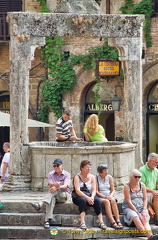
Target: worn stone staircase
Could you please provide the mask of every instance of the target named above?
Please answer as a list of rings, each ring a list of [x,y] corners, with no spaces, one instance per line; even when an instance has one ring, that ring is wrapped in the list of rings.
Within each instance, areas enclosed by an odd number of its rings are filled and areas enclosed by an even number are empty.
[[[35,198],[30,195],[26,194],[24,198],[22,198],[22,191],[19,198],[17,193],[16,197],[12,195],[13,193],[8,194],[6,199],[3,194],[1,194],[3,203],[4,203],[4,208],[0,210],[0,239],[110,239],[108,238],[117,239],[130,238],[139,239],[138,236],[143,236],[134,228],[130,228],[125,226],[123,230],[116,230],[110,227],[110,224],[104,211],[104,220],[107,226],[108,226],[107,230],[102,230],[98,227],[98,223],[97,218],[94,212],[93,207],[89,207],[86,217],[86,223],[88,227],[88,230],[81,230],[79,226],[80,225],[80,221],[78,209],[72,202],[62,203],[57,203],[55,207],[54,214],[54,220],[50,230],[43,227],[45,211],[45,207],[42,208],[40,212],[38,212],[32,207],[31,202],[41,200],[41,196]],[[121,220],[123,224],[123,217],[121,207],[121,203],[118,203],[120,214]],[[158,233],[158,228],[152,223],[152,228],[154,233]]]

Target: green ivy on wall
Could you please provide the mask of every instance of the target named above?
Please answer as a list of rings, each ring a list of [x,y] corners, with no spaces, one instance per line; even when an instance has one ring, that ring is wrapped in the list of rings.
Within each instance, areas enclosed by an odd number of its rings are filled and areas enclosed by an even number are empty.
[[[96,61],[100,59],[101,60],[110,60],[114,61],[118,60],[118,51],[116,48],[108,46],[108,39],[104,39],[104,42],[102,46],[90,48],[86,55],[74,55],[70,56],[68,60],[65,60],[65,57],[60,48],[63,46],[63,37],[46,37],[46,43],[44,47],[42,47],[42,61],[48,73],[43,79],[43,83],[41,87],[42,98],[40,106],[40,120],[43,121],[48,122],[48,113],[52,110],[57,118],[61,116],[62,108],[62,95],[66,92],[70,92],[76,81],[76,77],[75,73],[74,66],[81,64],[83,69],[91,69],[96,72]],[[100,85],[100,78],[98,77],[95,79],[96,83],[96,91],[94,97],[100,110],[101,102],[99,93]],[[36,0],[39,1],[42,8],[42,12],[46,11],[46,0]]]
[[[35,1],[39,2],[42,10],[39,12],[41,12],[45,13],[50,12],[47,7],[46,0],[37,0]]]
[[[42,105],[40,109],[40,112],[43,116],[42,112],[47,108],[48,105],[49,109],[48,110],[52,109],[54,113],[56,117],[57,117],[61,116],[62,104],[62,94],[66,92],[70,92],[72,87],[75,83],[76,79],[75,71],[71,66],[69,61],[65,61],[65,56],[61,52],[61,46],[63,46],[63,38],[61,37],[47,37],[45,46],[42,49],[42,60],[44,64],[44,65],[48,72],[48,76],[47,76],[43,79],[43,83],[41,88],[42,90]]]
[[[153,14],[153,1],[151,0],[143,0],[139,2],[134,4],[133,1],[134,0],[124,0],[124,6],[123,6],[118,10],[122,11],[123,14],[144,14],[145,16],[144,32],[144,36],[147,48],[152,46],[152,39],[150,34],[151,32],[151,17]]]
[[[88,54],[84,55],[73,55],[70,57],[71,61],[74,66],[80,64],[82,64],[82,68],[85,69],[90,69],[90,68],[94,71],[96,71],[96,65],[98,60],[106,60],[117,61],[118,59],[118,52],[117,48],[111,47],[108,44],[108,40],[106,37],[102,46],[90,48],[88,51]],[[98,116],[101,112],[101,99],[99,94],[100,86],[101,83],[100,82],[101,79],[98,77],[97,76],[94,80],[96,81],[96,90],[94,94],[94,97],[97,105],[99,109],[98,112]],[[121,70],[121,77],[123,77],[123,73]]]

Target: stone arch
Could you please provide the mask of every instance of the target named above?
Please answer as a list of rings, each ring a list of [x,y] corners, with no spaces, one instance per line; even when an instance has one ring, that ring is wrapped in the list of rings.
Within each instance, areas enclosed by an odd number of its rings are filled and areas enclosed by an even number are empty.
[[[143,71],[143,77],[144,81],[143,79],[144,84],[143,84],[142,89],[143,95],[142,94],[143,103],[144,108],[146,103],[146,102],[148,93],[152,87],[153,86],[155,85],[158,80],[158,72],[156,70],[158,66],[158,60],[155,61],[147,65],[145,69]]]
[[[7,20],[10,24],[10,55],[11,71],[10,75],[11,113],[10,133],[11,135],[11,172],[12,176],[23,176],[24,182],[28,182],[30,178],[30,162],[28,158],[28,147],[23,145],[28,143],[28,130],[26,126],[26,121],[28,113],[28,100],[29,84],[28,84],[30,64],[32,58],[36,47],[44,45],[45,37],[48,36],[58,36],[93,37],[107,37],[111,46],[120,47],[120,60],[122,61],[126,71],[125,76],[124,88],[125,106],[126,137],[126,141],[134,142],[138,143],[136,154],[136,167],[139,167],[142,163],[142,114],[142,78],[141,65],[142,43],[142,36],[143,16],[139,15],[116,15],[94,14],[66,14],[22,12],[8,12]]]

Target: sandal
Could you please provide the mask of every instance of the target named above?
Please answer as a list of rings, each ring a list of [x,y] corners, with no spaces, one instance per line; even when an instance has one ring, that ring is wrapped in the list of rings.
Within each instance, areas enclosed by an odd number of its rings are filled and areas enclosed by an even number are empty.
[[[100,222],[99,224],[100,228],[104,230],[108,228],[107,227],[104,223],[105,222]]]
[[[44,228],[49,229],[50,227],[49,219],[48,221],[47,219],[44,223]]]
[[[112,222],[114,223],[111,223],[111,227],[115,229],[120,229],[116,222]]]
[[[118,229],[123,229],[123,227],[120,221],[118,222],[117,223]]]
[[[84,222],[80,224],[80,228],[83,229],[87,229],[87,227],[85,223]]]
[[[41,208],[41,207],[39,203],[31,203],[31,204],[38,212]]]

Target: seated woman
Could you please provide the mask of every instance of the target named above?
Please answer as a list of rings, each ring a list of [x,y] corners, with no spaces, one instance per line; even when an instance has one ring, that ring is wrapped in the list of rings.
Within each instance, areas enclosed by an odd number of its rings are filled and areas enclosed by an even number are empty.
[[[81,222],[80,227],[81,225],[81,229],[87,229],[87,227],[85,223],[85,217],[86,211],[88,206],[93,206],[94,209],[98,217],[99,223],[99,225],[101,229],[105,229],[107,228],[103,221],[102,214],[102,208],[100,202],[96,196],[96,180],[94,175],[90,174],[91,166],[91,162],[87,160],[82,160],[80,166],[80,173],[75,176],[74,179],[74,189],[77,195],[78,196],[72,196],[73,203],[79,207]],[[86,192],[84,190],[85,188],[88,189]]]
[[[100,202],[104,205],[106,213],[111,223],[111,226],[116,229],[122,229],[123,227],[120,221],[118,208],[114,196],[115,191],[114,186],[114,182],[112,176],[108,174],[108,169],[107,165],[103,165],[103,164],[98,166],[97,170],[99,174],[96,176],[97,180],[97,195],[99,198]],[[114,213],[114,218],[113,216]],[[115,221],[114,219],[115,216]]]
[[[106,137],[105,136],[105,132],[104,128],[100,125],[98,124],[99,120],[97,115],[96,114],[92,114],[87,120],[85,124],[84,130],[84,134],[85,140],[89,142],[90,141],[108,141]]]
[[[150,240],[154,240],[158,239],[158,235],[153,235],[149,223],[150,216],[149,216],[147,208],[147,199],[146,188],[144,184],[140,182],[140,179],[142,174],[136,169],[134,169],[130,174],[130,179],[128,183],[124,186],[124,200],[122,206],[124,217],[124,222],[129,226],[133,226],[135,225],[138,229],[140,231],[144,231],[144,235],[150,239]]]

